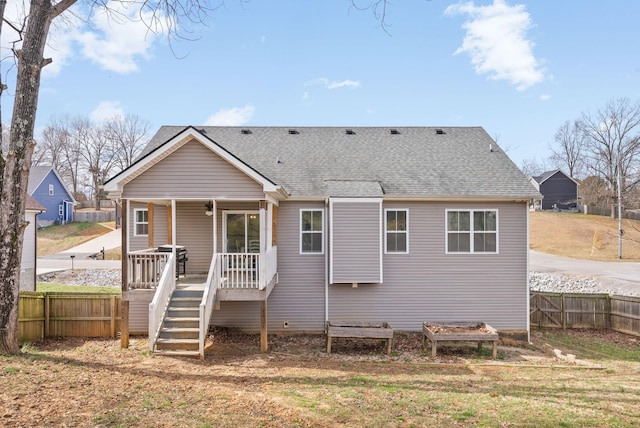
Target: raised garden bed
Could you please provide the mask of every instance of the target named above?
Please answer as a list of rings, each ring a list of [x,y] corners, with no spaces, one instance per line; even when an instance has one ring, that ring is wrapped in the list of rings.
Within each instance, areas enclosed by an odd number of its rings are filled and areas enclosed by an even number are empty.
[[[486,323],[480,322],[433,322],[425,321],[423,324],[423,349],[426,353],[428,347],[427,342],[431,343],[431,353],[432,357],[436,357],[438,342],[447,342],[466,341],[477,342],[479,352],[482,348],[482,342],[492,342],[492,356],[494,360],[497,355],[497,342],[499,338],[497,330]]]
[[[328,321],[326,326],[327,334],[327,353],[331,354],[332,339],[337,337],[354,338],[386,339],[387,343],[387,354],[390,354],[391,350],[393,334],[393,330],[387,322],[374,323],[346,321]]]

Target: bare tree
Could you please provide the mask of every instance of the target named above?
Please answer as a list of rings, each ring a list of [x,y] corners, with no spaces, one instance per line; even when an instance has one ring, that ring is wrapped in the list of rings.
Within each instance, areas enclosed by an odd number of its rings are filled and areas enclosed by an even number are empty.
[[[567,121],[558,129],[555,135],[555,139],[556,147],[550,146],[552,153],[551,160],[561,169],[566,168],[570,177],[575,178],[580,174],[583,166],[583,154],[585,142],[585,136],[580,121],[574,120],[573,122]]]
[[[17,64],[15,94],[11,120],[9,144],[5,155],[0,156],[0,343],[0,354],[19,354],[18,337],[18,309],[20,265],[24,230],[26,226],[24,215],[28,177],[34,149],[34,131],[42,68],[52,61],[43,57],[51,23],[78,0],[32,0],[23,4],[28,8],[20,22],[8,22],[4,14],[7,0],[0,0],[0,35],[5,24],[10,26],[20,35],[13,48],[14,59]],[[146,23],[150,31],[163,31],[170,36],[175,35],[183,23],[203,22],[211,9],[207,0],[135,0],[131,3],[139,5],[141,18],[150,17]],[[89,5],[106,8],[110,3],[102,0],[92,0]],[[0,81],[0,95],[5,87]]]
[[[101,128],[97,126],[93,126],[89,120],[85,118],[78,118],[75,122],[74,130],[78,133],[78,144],[81,149],[80,155],[84,169],[89,174],[91,192],[94,199],[96,210],[100,210],[100,187],[113,168],[115,159],[115,153],[110,142],[106,137]]]
[[[539,161],[534,158],[527,158],[522,160],[520,168],[523,174],[528,177],[532,177],[537,176],[541,174],[545,171],[546,166],[544,161]]]
[[[603,178],[611,191],[612,198],[616,197],[618,186],[618,176],[620,172],[622,198],[636,186],[640,180],[640,103],[633,103],[625,98],[609,101],[605,107],[593,114],[586,113],[582,115],[581,123],[585,138],[585,147],[587,152],[588,168],[596,175]]]
[[[103,130],[105,137],[109,142],[114,152],[114,166],[118,169],[123,170],[131,165],[142,149],[144,145],[148,140],[148,135],[151,126],[149,122],[136,115],[127,114],[124,117],[119,115],[107,120],[103,126]]]

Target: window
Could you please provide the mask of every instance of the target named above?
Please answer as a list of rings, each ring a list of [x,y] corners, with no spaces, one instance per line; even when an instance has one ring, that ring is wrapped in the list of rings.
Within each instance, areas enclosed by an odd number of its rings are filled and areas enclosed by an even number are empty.
[[[498,253],[497,227],[497,210],[447,210],[447,253]]]
[[[49,184],[48,189],[49,196],[54,196],[54,186],[53,184]]]
[[[300,254],[323,254],[323,249],[324,236],[323,229],[323,210],[300,210]]]
[[[387,209],[389,210],[385,210],[385,253],[408,253],[408,210],[404,209],[396,210]]]
[[[60,204],[58,208],[59,208],[58,213],[60,219],[61,217],[61,220],[64,216],[64,205],[62,204]]]
[[[134,236],[148,236],[148,209],[134,209]]]

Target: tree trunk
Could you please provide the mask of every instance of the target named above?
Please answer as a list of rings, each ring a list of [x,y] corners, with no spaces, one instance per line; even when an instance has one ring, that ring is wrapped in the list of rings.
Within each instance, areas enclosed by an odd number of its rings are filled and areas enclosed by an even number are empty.
[[[0,353],[7,354],[19,353],[18,338],[18,314],[19,282],[22,248],[22,240],[25,227],[24,214],[27,185],[32,154],[34,147],[33,135],[42,67],[48,62],[42,57],[50,24],[54,14],[50,0],[31,0],[29,15],[21,49],[16,55],[18,64],[14,105],[10,133],[10,141],[3,173],[2,189],[0,200]]]

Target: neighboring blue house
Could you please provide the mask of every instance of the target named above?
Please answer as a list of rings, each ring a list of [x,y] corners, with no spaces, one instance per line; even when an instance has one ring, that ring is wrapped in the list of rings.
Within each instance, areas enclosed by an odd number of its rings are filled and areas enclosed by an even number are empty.
[[[47,226],[55,223],[60,224],[64,224],[73,221],[73,213],[76,202],[71,193],[66,187],[59,175],[52,166],[31,166],[28,185],[28,193],[47,210],[38,216],[38,222],[39,226]]]

